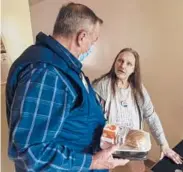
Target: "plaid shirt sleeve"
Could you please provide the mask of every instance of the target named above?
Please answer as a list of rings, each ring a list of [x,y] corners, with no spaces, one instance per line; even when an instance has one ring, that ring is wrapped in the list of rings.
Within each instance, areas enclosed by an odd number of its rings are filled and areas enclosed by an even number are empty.
[[[16,89],[14,99],[11,107],[10,130],[10,146],[10,152],[16,150],[16,156],[12,156],[15,162],[20,162],[21,166],[26,171],[88,171],[92,159],[91,155],[78,153],[68,149],[64,144],[55,142],[55,138],[62,133],[61,129],[66,115],[69,115],[69,107],[71,103],[71,98],[72,96],[66,83],[63,78],[54,71],[55,69],[45,64],[40,64],[36,67],[33,65],[22,73],[20,78],[21,78]]]

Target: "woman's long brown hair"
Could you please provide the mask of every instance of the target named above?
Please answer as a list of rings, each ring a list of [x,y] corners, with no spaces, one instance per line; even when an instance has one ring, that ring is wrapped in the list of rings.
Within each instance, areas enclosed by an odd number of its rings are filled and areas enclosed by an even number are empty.
[[[135,58],[135,65],[134,72],[129,76],[128,81],[132,89],[135,100],[137,100],[139,96],[142,100],[144,103],[144,98],[142,90],[141,76],[140,69],[139,55],[136,51],[131,48],[125,48],[121,50],[117,55],[110,70],[110,71],[103,75],[99,78],[94,80],[93,83],[93,84],[97,84],[100,80],[106,77],[110,78],[111,80],[111,82],[112,92],[115,97],[116,91],[116,87],[118,78],[117,77],[115,73],[115,64],[117,59],[120,54],[125,52],[129,52],[133,54]]]

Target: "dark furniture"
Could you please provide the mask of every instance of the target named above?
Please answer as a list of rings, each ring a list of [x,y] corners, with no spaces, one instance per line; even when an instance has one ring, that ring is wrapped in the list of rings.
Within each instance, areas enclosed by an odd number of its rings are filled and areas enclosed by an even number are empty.
[[[154,172],[175,172],[176,169],[182,170],[183,172],[183,164],[179,165],[176,164],[166,157],[164,157],[164,158],[154,165],[151,170]],[[175,151],[178,153],[179,153],[179,155],[183,157],[183,140],[177,144],[173,149]]]

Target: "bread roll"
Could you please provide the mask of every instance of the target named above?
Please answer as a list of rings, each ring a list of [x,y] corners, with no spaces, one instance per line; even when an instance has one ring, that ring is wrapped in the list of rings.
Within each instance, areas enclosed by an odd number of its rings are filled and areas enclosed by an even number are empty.
[[[146,146],[147,142],[146,137],[144,132],[140,130],[130,130],[127,135],[125,141],[125,145],[128,146],[139,149],[144,149]]]

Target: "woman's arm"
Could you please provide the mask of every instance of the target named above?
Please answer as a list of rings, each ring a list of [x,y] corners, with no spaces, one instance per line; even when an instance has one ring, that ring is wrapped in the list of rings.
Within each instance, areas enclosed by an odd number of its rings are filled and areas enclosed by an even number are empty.
[[[150,97],[147,91],[143,85],[144,104],[143,102],[143,116],[148,125],[151,132],[153,136],[156,141],[160,146],[161,150],[161,158],[163,158],[165,156],[169,157],[171,159],[176,163],[178,164],[182,164],[182,161],[180,156],[174,151],[170,148],[164,133],[162,125],[158,116],[155,111]]]
[[[168,145],[168,143],[166,139],[162,125],[158,116],[157,113],[156,113],[150,97],[145,87],[143,86],[142,85],[142,89],[144,97],[144,102],[142,108],[143,113],[143,117],[147,123],[150,130],[152,134],[158,145]]]

